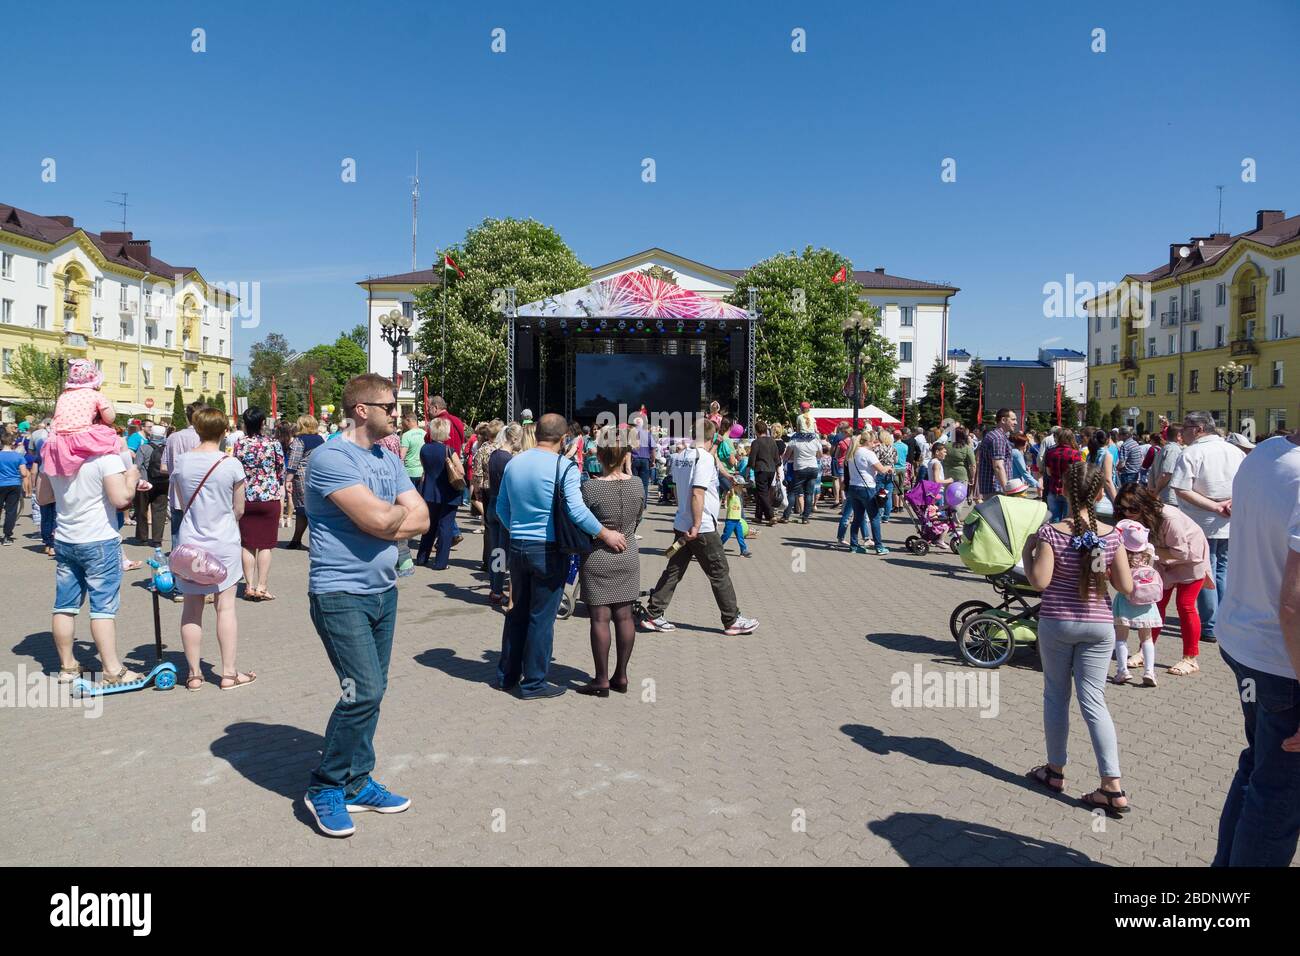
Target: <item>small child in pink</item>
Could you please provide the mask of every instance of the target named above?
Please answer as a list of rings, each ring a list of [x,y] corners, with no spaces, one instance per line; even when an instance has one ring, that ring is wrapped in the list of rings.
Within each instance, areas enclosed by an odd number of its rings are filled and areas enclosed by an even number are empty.
[[[52,427],[53,434],[42,448],[42,468],[51,474],[67,477],[74,476],[87,459],[101,455],[119,452],[120,440],[114,428],[115,411],[111,402],[101,394],[102,375],[92,361],[74,358],[70,363],[65,389],[57,401]]]

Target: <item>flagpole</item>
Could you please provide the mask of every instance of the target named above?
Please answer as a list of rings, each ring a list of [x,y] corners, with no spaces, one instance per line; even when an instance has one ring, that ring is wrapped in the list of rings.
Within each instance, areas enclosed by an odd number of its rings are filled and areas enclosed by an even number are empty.
[[[448,271],[447,256],[444,252],[443,266],[442,311],[441,348],[441,358],[440,365],[441,383],[440,392],[445,400],[446,394],[445,378],[446,358],[446,334],[447,312],[448,280]]]

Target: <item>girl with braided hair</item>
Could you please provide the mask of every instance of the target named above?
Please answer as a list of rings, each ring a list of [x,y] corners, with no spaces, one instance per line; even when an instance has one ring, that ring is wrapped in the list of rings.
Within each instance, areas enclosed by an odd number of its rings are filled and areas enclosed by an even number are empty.
[[[1069,707],[1072,680],[1097,759],[1100,777],[1100,787],[1081,798],[1086,807],[1103,809],[1109,816],[1120,816],[1130,810],[1120,779],[1118,747],[1114,724],[1105,704],[1104,690],[1115,641],[1113,617],[1107,582],[1124,594],[1134,587],[1128,561],[1115,529],[1098,521],[1094,510],[1106,491],[1105,475],[1094,463],[1074,462],[1062,482],[1068,509],[1067,520],[1044,525],[1026,544],[1021,558],[1030,585],[1043,592],[1037,640],[1044,678],[1043,716],[1048,762],[1029,771],[1028,777],[1055,793],[1063,791],[1069,729]]]

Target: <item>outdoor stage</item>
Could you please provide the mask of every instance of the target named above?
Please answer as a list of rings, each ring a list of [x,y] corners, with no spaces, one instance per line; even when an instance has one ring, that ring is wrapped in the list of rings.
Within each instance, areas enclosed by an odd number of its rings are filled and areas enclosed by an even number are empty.
[[[687,422],[717,400],[727,414],[752,433],[755,402],[754,381],[756,313],[632,271],[520,307],[508,316],[507,419],[514,419],[522,409],[562,412],[566,418],[593,425],[598,415],[609,412],[621,419],[644,406],[654,422],[660,416],[682,416],[673,420]]]

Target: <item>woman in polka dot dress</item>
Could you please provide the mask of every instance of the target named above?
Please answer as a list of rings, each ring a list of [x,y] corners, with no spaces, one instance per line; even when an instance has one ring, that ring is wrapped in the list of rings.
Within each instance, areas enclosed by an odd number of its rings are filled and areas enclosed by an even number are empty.
[[[104,454],[116,453],[121,442],[114,428],[115,411],[111,402],[101,394],[102,375],[92,361],[76,358],[70,362],[65,389],[57,400],[51,435],[42,448],[42,467],[50,474],[68,477],[74,476],[86,460]]]

